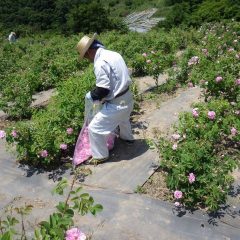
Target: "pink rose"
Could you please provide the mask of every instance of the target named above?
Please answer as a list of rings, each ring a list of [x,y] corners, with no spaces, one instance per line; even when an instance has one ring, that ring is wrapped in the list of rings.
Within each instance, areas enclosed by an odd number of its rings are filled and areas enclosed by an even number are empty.
[[[2,139],[6,137],[6,132],[2,130],[0,130],[0,139]]]
[[[202,51],[207,57],[208,55],[208,49],[202,49]]]
[[[19,137],[18,136],[18,134],[16,130],[13,130],[11,133],[11,135],[15,138]]]
[[[174,197],[177,199],[181,199],[183,195],[183,193],[181,191],[177,190],[174,192]]]
[[[238,132],[236,128],[232,127],[231,130],[231,134],[232,136],[236,136]]]
[[[193,56],[188,62],[188,66],[195,65],[199,63],[199,57],[197,56]]]
[[[67,128],[67,134],[71,135],[73,132],[73,128]]]
[[[61,144],[60,145],[60,149],[65,150],[67,149],[67,144],[63,144],[65,143]]]
[[[179,140],[180,139],[180,135],[178,134],[173,134],[172,137],[174,140]]]
[[[86,235],[77,228],[73,228],[71,229],[66,231],[66,236],[65,240],[86,240]]]
[[[180,207],[181,206],[180,202],[176,202],[174,203],[175,207]]]
[[[238,79],[235,81],[236,85],[240,85],[240,79]]]
[[[178,146],[175,142],[175,144],[173,144],[172,149],[175,150],[176,150]]]
[[[195,175],[192,173],[190,173],[188,177],[189,182],[191,185],[194,181],[195,183]]]
[[[234,48],[230,48],[229,47],[228,52],[230,52],[234,51]]]
[[[210,120],[214,120],[216,116],[216,113],[213,111],[209,111],[208,113],[208,117]]]
[[[215,80],[216,80],[217,83],[222,81],[224,79],[220,76],[217,76]]]
[[[48,151],[47,150],[43,150],[40,152],[40,156],[44,158],[48,156]]]
[[[197,118],[199,115],[198,111],[197,110],[199,109],[195,108],[192,110],[193,117]]]
[[[147,57],[147,53],[143,53],[142,55],[143,57]]]

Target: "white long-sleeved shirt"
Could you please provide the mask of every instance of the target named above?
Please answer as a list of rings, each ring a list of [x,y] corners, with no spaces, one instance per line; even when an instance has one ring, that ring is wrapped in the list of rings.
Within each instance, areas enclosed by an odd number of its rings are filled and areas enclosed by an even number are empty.
[[[96,86],[104,88],[110,90],[109,94],[107,95],[106,100],[111,100],[115,98],[117,94],[118,94],[124,91],[131,83],[131,79],[129,75],[128,69],[125,63],[125,62],[120,54],[112,51],[101,48],[99,48],[96,53],[94,60],[94,71],[96,78]]]

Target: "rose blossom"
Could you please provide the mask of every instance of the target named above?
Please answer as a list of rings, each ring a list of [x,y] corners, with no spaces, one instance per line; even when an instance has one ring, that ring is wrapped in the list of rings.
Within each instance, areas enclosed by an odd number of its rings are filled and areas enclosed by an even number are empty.
[[[40,152],[40,156],[44,158],[48,156],[48,154],[47,150],[43,150]]]
[[[214,120],[216,115],[217,114],[213,111],[209,111],[208,114],[208,118],[212,120]]]
[[[65,240],[86,240],[86,235],[77,228],[73,228],[66,231],[66,236]]]
[[[143,53],[142,55],[143,57],[147,57],[147,53]]]
[[[16,130],[13,130],[11,133],[11,135],[15,138],[19,137],[18,136],[18,134]]]
[[[180,135],[178,134],[173,134],[172,137],[174,140],[179,140],[180,139]]]
[[[174,197],[177,199],[181,199],[183,194],[181,191],[177,190],[174,192]]]
[[[60,149],[65,150],[67,149],[67,144],[63,144],[65,143],[61,144],[60,145]]]
[[[231,130],[231,134],[232,136],[236,136],[238,132],[236,128],[232,127]]]
[[[175,144],[173,144],[172,149],[175,150],[176,150],[178,146],[175,142]]]
[[[222,81],[224,79],[220,76],[217,76],[215,80],[216,80],[217,83]]]
[[[73,132],[73,128],[67,128],[67,134],[71,135]]]
[[[236,115],[240,115],[240,110],[236,110],[235,113]]]
[[[174,203],[175,207],[180,207],[182,205],[178,202],[176,202]]]
[[[6,137],[6,135],[5,131],[1,130],[0,131],[0,139],[2,139]]]
[[[192,173],[190,173],[188,177],[189,182],[190,184],[194,182],[195,182],[195,175]]]
[[[194,108],[192,111],[192,113],[195,118],[199,116],[199,114],[197,110],[198,110],[198,108]]]
[[[236,85],[240,85],[240,79],[238,79],[235,81]]]
[[[188,62],[188,66],[195,65],[199,63],[199,57],[197,56],[193,56]]]
[[[210,53],[208,53],[208,49],[202,49],[202,51],[206,56]]]

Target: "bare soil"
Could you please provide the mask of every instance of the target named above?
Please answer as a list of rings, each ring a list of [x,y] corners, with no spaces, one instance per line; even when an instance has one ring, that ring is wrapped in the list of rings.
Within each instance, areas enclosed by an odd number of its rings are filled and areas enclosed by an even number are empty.
[[[154,198],[158,199],[171,201],[173,196],[170,190],[167,188],[165,180],[166,174],[163,170],[159,169],[147,180],[147,181],[142,187],[142,192],[151,197]]]

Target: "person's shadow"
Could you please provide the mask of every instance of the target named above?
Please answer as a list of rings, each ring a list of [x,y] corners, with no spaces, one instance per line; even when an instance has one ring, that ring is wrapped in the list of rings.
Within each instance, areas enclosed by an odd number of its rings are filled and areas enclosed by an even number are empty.
[[[113,150],[110,151],[110,158],[108,162],[117,162],[123,160],[132,160],[142,155],[147,151],[148,151],[149,147],[144,139],[137,139],[131,144],[128,143],[118,138],[115,141],[114,147]]]

